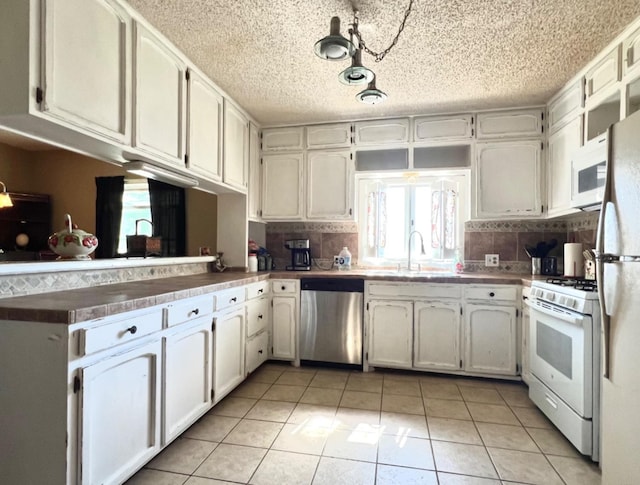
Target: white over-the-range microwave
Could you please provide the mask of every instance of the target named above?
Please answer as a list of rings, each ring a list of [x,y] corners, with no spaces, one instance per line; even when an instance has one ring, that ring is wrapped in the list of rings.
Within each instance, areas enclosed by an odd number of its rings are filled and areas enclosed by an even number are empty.
[[[571,207],[586,210],[599,210],[603,198],[609,153],[609,130],[589,141],[575,152],[572,158],[571,175]]]

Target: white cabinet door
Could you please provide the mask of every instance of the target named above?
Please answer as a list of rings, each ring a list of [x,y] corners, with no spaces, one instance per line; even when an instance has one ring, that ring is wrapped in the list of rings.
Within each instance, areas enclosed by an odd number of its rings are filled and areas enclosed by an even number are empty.
[[[536,137],[542,135],[543,117],[543,111],[539,109],[530,109],[526,110],[520,110],[480,113],[477,117],[477,139],[483,139],[493,138]]]
[[[549,217],[576,211],[570,207],[571,197],[571,161],[575,152],[582,144],[583,124],[580,116],[550,136],[548,140],[548,174],[547,185],[548,189],[547,198],[548,206],[547,213]]]
[[[249,125],[249,176],[248,193],[249,219],[256,221],[261,219],[261,188],[262,179],[261,174],[260,151],[260,141],[258,128],[251,122]]]
[[[621,76],[620,61],[620,45],[618,45],[608,53],[593,67],[585,74],[587,104],[594,97],[606,96],[609,88],[619,81]]]
[[[373,365],[378,365],[386,367],[405,368],[412,368],[413,320],[413,303],[409,301],[377,300],[371,300],[368,304],[368,364]]]
[[[637,29],[623,41],[623,74],[625,75],[636,69],[639,64],[640,66],[640,29]]]
[[[263,152],[267,152],[288,150],[298,151],[304,149],[304,127],[289,127],[285,128],[264,129],[262,133],[262,148]]]
[[[82,484],[121,483],[160,450],[160,405],[162,344],[159,340],[104,360],[81,370],[82,388],[80,402],[80,442],[82,447],[79,473]]]
[[[345,148],[350,146],[352,142],[352,124],[348,123],[338,123],[340,124],[314,125],[306,127],[307,137],[307,149],[313,149]]]
[[[254,371],[263,363],[268,359],[268,349],[269,335],[267,331],[264,331],[247,340],[246,345],[246,358],[245,373],[247,375]]]
[[[42,109],[49,114],[74,124],[86,131],[97,133],[121,143],[129,143],[129,121],[131,73],[130,67],[131,19],[116,2],[109,0],[67,0],[63,1],[47,0],[43,3],[44,17],[43,95]]]
[[[354,162],[350,151],[309,151],[307,155],[307,218],[331,220],[342,219],[353,219],[353,213]]]
[[[263,179],[262,188],[262,215],[264,219],[279,220],[289,220],[302,219],[304,213],[302,192],[303,182],[303,165],[304,155],[300,153],[281,153],[262,156],[262,175]]]
[[[151,153],[177,166],[184,167],[185,133],[185,92],[186,66],[161,38],[157,37],[138,23],[134,23],[135,37],[134,68],[135,89],[134,94],[135,123],[134,128],[134,146]]]
[[[214,390],[214,402],[218,402],[244,380],[245,342],[245,305],[238,305],[232,310],[214,315],[214,378],[213,382]]]
[[[414,302],[414,356],[413,367],[437,370],[460,370],[461,364],[461,320],[460,303],[434,302]]]
[[[409,141],[409,119],[387,119],[389,120],[365,121],[355,123],[355,141],[356,145],[362,146],[381,145],[395,143],[405,143]]]
[[[512,306],[499,306],[476,304],[466,304],[465,333],[465,349],[464,370],[472,372],[507,375],[516,375],[516,308]]]
[[[473,135],[472,124],[473,126],[473,117],[469,114],[462,114],[453,116],[441,116],[423,117],[415,118],[414,123],[414,141],[419,142],[435,142],[443,140],[471,139]]]
[[[298,320],[298,309],[299,305],[297,296],[273,296],[272,303],[272,357],[276,359],[290,360],[294,360],[296,356],[296,331]]]
[[[249,130],[248,121],[242,113],[233,105],[225,99],[224,106],[224,137],[223,180],[227,184],[243,191],[247,189],[247,181],[249,145]]]
[[[185,324],[188,328],[182,329],[177,333],[167,336],[165,340],[165,359],[164,363],[165,383],[163,423],[163,444],[167,444],[207,411],[211,405],[212,380],[212,331],[211,316],[200,316],[196,321]]]
[[[580,79],[565,89],[559,94],[551,100],[548,106],[548,111],[549,133],[554,133],[567,122],[578,117],[580,111],[584,106],[584,77]]]
[[[514,141],[512,142],[478,143],[476,147],[476,214],[478,218],[509,217],[527,217],[540,216],[542,212],[541,181],[541,141]]]
[[[187,167],[213,181],[222,181],[222,133],[223,97],[207,80],[195,72],[190,70],[188,74],[188,94]]]

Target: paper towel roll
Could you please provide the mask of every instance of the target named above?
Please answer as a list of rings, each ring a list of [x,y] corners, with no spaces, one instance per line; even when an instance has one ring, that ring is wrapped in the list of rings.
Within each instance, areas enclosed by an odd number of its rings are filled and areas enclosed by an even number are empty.
[[[584,277],[584,266],[583,247],[582,243],[566,243],[564,246],[564,275],[574,277]]]

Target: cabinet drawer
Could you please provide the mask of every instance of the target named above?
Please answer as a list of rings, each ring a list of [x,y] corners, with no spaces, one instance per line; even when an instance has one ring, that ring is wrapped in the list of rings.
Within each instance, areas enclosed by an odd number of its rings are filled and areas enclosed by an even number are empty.
[[[246,341],[246,374],[251,373],[267,360],[268,352],[268,333],[265,331]]]
[[[298,284],[297,280],[276,280],[272,282],[272,292],[275,294],[294,294],[298,293]]]
[[[247,303],[247,336],[251,336],[266,328],[268,324],[269,306],[270,302],[269,298],[265,297],[259,299],[253,300]]]
[[[218,292],[214,294],[215,300],[215,310],[219,311],[224,309],[244,302],[246,298],[246,291],[244,286]]]
[[[162,309],[158,308],[154,311],[133,317],[124,318],[118,321],[106,323],[98,326],[81,330],[79,346],[79,355],[86,355],[131,341],[162,330]]]
[[[494,300],[498,300],[505,301],[503,300],[515,301],[517,297],[517,289],[514,287],[508,287],[485,286],[481,287],[473,287],[465,288],[465,295],[466,299]]]
[[[180,300],[167,305],[166,309],[167,320],[167,326],[170,327],[185,322],[190,321],[202,316],[212,313],[214,308],[214,298],[210,295]]]
[[[436,284],[409,284],[377,283],[370,283],[367,290],[369,295],[379,297],[408,298],[454,298],[459,299],[462,294],[460,285]]]
[[[263,296],[267,295],[269,292],[269,280],[263,281],[251,284],[246,287],[246,299],[249,300]]]

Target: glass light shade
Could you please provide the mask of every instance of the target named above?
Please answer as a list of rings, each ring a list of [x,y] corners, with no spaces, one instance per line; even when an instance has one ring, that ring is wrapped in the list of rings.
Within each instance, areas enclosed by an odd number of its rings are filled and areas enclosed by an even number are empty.
[[[2,185],[2,190],[0,193],[0,208],[12,207],[13,203],[11,199],[9,194],[6,191],[6,187],[4,183],[0,182],[1,187]]]
[[[370,82],[367,88],[356,95],[356,98],[362,103],[374,105],[384,101],[387,97],[387,95],[376,87],[375,82],[375,78]]]
[[[374,79],[375,75],[371,70],[363,66],[361,62],[361,50],[357,49],[352,59],[352,65],[339,74],[339,79],[341,83],[348,85],[353,85],[368,84]]]
[[[330,35],[316,42],[314,48],[316,55],[323,59],[339,61],[354,55],[356,50],[354,44],[349,40],[340,34],[340,21],[339,17],[332,17],[330,27]]]

